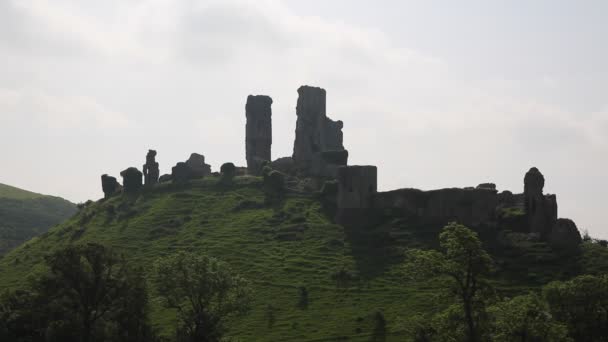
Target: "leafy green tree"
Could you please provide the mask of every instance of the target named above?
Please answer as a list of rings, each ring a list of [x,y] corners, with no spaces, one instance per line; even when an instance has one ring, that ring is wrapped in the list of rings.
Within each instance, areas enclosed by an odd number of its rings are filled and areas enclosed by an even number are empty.
[[[485,306],[483,292],[489,287],[483,278],[489,274],[492,268],[492,260],[484,249],[476,233],[461,224],[451,223],[444,227],[439,236],[440,246],[440,251],[430,250],[410,250],[407,255],[406,270],[410,277],[421,278],[427,278],[437,276],[445,276],[449,281],[445,282],[446,286],[456,298],[461,306],[465,324],[466,340],[472,342],[478,342],[481,338],[481,331],[480,326]]]
[[[157,260],[154,270],[154,282],[157,292],[165,301],[166,307],[177,309],[179,324],[177,334],[178,340],[197,342],[208,342],[219,341],[226,331],[225,322],[234,316],[246,313],[249,308],[251,296],[248,282],[243,278],[233,273],[227,265],[213,258],[204,255],[182,252]]]
[[[493,318],[492,331],[492,341],[501,342],[562,342],[571,341],[567,336],[567,329],[565,325],[555,321],[550,312],[547,304],[542,298],[535,294],[530,294],[519,296],[506,301],[500,302],[488,309],[489,313]]]
[[[154,341],[154,336],[148,324],[147,305],[147,295],[143,278],[140,272],[128,268],[125,260],[99,244],[90,243],[86,245],[71,245],[52,254],[46,258],[49,273],[33,281],[29,290],[5,294],[0,301],[0,332],[15,341],[73,341],[80,342],[103,341]]]
[[[568,328],[569,334],[575,341],[608,341],[608,275],[597,276],[584,275],[565,282],[554,282],[550,283],[543,288],[543,295],[548,304],[552,314],[558,320],[566,324]]]

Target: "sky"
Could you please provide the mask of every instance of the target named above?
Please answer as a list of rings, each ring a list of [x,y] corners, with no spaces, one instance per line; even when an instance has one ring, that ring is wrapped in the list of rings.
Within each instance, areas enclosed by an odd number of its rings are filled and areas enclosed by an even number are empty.
[[[349,152],[349,163],[378,165],[380,191],[408,187],[427,189],[472,186],[486,182],[496,183],[499,190],[522,192],[524,173],[536,165],[545,176],[545,193],[557,193],[559,216],[573,219],[580,229],[598,238],[608,238],[605,218],[608,158],[608,1],[513,0],[445,1],[275,0],[52,0],[0,0],[0,182],[81,202],[102,197],[100,174],[116,175],[129,166],[142,167],[148,148],[157,150],[162,175],[193,152],[202,153],[216,171],[224,161],[245,165],[245,102],[248,94],[263,94],[273,97],[273,159],[292,154],[296,117],[297,87],[306,84],[327,89],[327,111],[331,119],[344,121],[344,143]]]

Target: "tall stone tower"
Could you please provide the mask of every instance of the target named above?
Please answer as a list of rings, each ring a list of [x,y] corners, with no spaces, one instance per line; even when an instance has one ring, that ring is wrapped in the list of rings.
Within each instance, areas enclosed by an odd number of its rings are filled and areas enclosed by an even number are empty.
[[[536,167],[532,167],[526,174],[524,178],[524,199],[525,211],[527,218],[530,231],[539,234],[544,237],[550,233],[552,227],[555,223],[557,219],[557,203],[555,195],[544,195],[543,190],[545,182],[544,176]]]
[[[326,114],[326,91],[322,88],[307,86],[301,86],[298,90],[298,99],[296,109],[297,120],[293,156],[294,163],[302,171],[311,175],[336,177],[337,166],[347,165],[348,152],[344,149],[342,132],[343,122],[331,120]]]
[[[148,186],[158,183],[159,175],[159,163],[155,159],[157,152],[154,150],[149,150],[146,156],[146,162],[143,166],[144,184]]]
[[[264,161],[271,161],[272,129],[272,123],[271,119],[272,113],[271,106],[273,101],[269,96],[261,95],[249,95],[247,99],[246,108],[246,156],[248,171],[249,173],[259,175],[261,172],[261,167]]]
[[[298,97],[296,109],[297,118],[293,156],[294,162],[301,167],[311,164],[315,153],[321,152],[321,132],[326,116],[326,91],[322,88],[306,86],[301,86],[298,90]]]

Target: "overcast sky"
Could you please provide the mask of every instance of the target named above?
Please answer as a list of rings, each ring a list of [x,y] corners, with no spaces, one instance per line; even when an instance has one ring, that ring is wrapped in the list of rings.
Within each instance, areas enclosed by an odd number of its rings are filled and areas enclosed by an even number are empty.
[[[350,164],[377,164],[380,190],[408,187],[430,189],[495,182],[500,190],[523,191],[523,174],[536,165],[546,177],[545,192],[557,194],[560,217],[568,217],[595,236],[608,238],[605,213],[608,185],[608,1],[454,1],[254,0],[250,1],[138,0],[0,0],[0,182],[34,191],[62,196],[75,202],[101,198],[100,174],[116,175],[130,165],[141,168],[148,148],[156,149],[162,173],[170,173],[170,167],[193,152],[203,153],[214,169],[229,161],[245,165],[245,102],[248,94],[265,94],[273,97],[273,158],[292,155],[298,86],[305,84],[326,88],[328,116],[344,121],[344,142],[350,154]]]

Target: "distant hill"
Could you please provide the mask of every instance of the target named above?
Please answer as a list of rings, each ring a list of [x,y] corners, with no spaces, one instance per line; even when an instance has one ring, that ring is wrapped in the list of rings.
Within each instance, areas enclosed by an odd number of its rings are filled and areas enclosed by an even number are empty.
[[[73,215],[76,211],[76,205],[62,198],[35,193],[4,184],[0,184],[0,257],[4,254],[29,239],[45,232],[51,227],[65,220]]]
[[[125,256],[129,262],[148,270],[157,258],[182,250],[206,253],[227,262],[237,271],[252,282],[255,295],[252,312],[243,318],[230,323],[230,337],[243,341],[370,341],[373,336],[377,313],[382,312],[386,320],[389,335],[386,341],[405,341],[404,331],[416,315],[443,309],[447,302],[440,302],[438,287],[435,281],[414,281],[405,279],[402,271],[403,251],[410,247],[431,248],[437,246],[437,235],[443,224],[419,225],[400,218],[389,219],[379,225],[362,229],[346,228],[331,222],[316,193],[290,193],[279,203],[265,204],[262,178],[256,177],[236,177],[234,186],[222,186],[214,176],[184,184],[162,183],[134,194],[123,194],[88,204],[70,219],[18,247],[0,259],[0,290],[23,287],[28,276],[44,270],[44,256],[58,249],[74,243],[98,242],[113,248]],[[492,283],[504,295],[521,294],[557,279],[566,279],[581,273],[605,273],[608,269],[608,249],[597,244],[583,243],[581,253],[574,256],[559,256],[545,242],[528,240],[525,235],[503,231],[499,234],[495,227],[476,227],[498,267]],[[151,291],[152,321],[167,336],[175,327],[175,312],[163,308],[155,294]],[[306,306],[302,306],[302,288],[306,288],[307,297]]]

